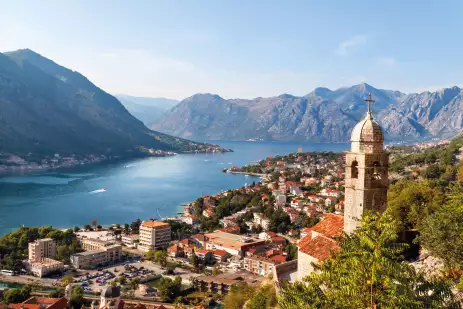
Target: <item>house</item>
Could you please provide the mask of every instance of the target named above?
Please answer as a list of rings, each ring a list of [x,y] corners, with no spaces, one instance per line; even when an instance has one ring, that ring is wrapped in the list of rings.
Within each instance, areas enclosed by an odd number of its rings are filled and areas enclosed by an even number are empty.
[[[199,224],[199,219],[195,216],[187,216],[182,219],[183,222],[190,225],[194,225]]]
[[[327,197],[325,200],[325,206],[328,207],[332,206],[336,204],[337,199],[333,197]]]
[[[341,192],[340,191],[327,188],[325,188],[321,190],[319,194],[322,196],[327,197],[333,197],[337,198],[341,196]]]
[[[212,252],[213,251],[203,249],[199,249],[194,252],[197,257],[204,263],[206,264],[210,264],[214,259]]]
[[[230,254],[224,250],[214,250],[213,252],[212,250],[213,257],[216,262],[226,262]]]
[[[21,303],[15,304],[9,304],[4,308],[11,309],[63,309],[67,308],[68,303],[67,299],[63,297],[59,298],[55,298],[39,297],[35,296],[28,299]]]
[[[183,249],[179,247],[178,243],[173,245],[167,248],[167,252],[169,256],[175,258],[179,257],[183,257],[184,253]]]
[[[299,210],[303,207],[303,203],[302,200],[295,198],[297,199],[293,199],[290,204],[291,206],[292,207]]]
[[[266,231],[268,232],[261,232],[258,237],[260,239],[265,240],[269,240],[273,237],[277,236],[278,235],[274,232]]]
[[[282,237],[278,236],[274,237],[273,237],[269,240],[271,240],[272,244],[279,246],[285,246],[286,244],[286,239]]]
[[[240,234],[240,227],[235,225],[236,226],[231,226],[219,229],[219,231],[225,232],[228,233],[236,234]]]
[[[208,242],[209,240],[209,239],[206,235],[202,234],[196,234],[192,236],[191,235],[190,240],[191,240],[200,248],[205,248],[207,240]]]
[[[282,194],[280,194],[275,197],[276,204],[277,202],[280,205],[285,205],[286,203],[286,195]]]
[[[330,214],[325,214],[320,222],[315,225],[311,228],[306,228],[301,231],[301,239],[298,243],[298,271],[297,276],[299,281],[310,273],[314,271],[313,263],[324,261],[339,250],[339,246],[335,238],[343,235],[344,231],[344,218],[342,215]]]

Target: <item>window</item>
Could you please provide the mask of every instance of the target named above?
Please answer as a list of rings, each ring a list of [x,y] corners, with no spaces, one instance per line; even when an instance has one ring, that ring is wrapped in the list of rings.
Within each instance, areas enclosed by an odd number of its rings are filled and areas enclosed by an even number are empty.
[[[351,175],[350,175],[352,179],[357,179],[358,177],[358,162],[355,160],[354,160],[351,165]]]
[[[380,167],[379,163],[376,160],[373,164],[373,170],[372,179],[381,179],[381,174],[379,169]]]

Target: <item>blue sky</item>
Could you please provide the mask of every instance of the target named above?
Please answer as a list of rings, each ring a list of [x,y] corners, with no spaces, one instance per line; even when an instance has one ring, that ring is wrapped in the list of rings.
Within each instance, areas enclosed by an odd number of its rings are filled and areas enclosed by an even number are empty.
[[[48,1],[0,0],[0,52],[24,48],[30,48],[62,65],[80,72],[106,91],[141,96],[164,97],[181,99],[199,92],[216,93],[226,98],[248,98],[286,94],[303,95],[320,86],[335,88],[366,82],[380,88],[416,92],[463,84],[463,1],[400,0],[376,1],[337,0],[309,1],[261,1],[257,0],[123,1],[112,0]]]

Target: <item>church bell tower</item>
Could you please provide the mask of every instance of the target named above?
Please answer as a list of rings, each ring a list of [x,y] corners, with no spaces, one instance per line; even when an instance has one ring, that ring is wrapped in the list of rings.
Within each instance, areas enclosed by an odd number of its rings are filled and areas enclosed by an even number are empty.
[[[363,213],[366,209],[382,212],[386,209],[387,204],[388,176],[389,154],[383,150],[384,139],[384,135],[380,126],[373,118],[370,105],[375,102],[369,93],[368,99],[364,100],[368,105],[368,111],[366,117],[355,126],[352,132],[351,139],[351,150],[346,153],[345,197],[344,226],[344,233],[351,234],[360,224]]]

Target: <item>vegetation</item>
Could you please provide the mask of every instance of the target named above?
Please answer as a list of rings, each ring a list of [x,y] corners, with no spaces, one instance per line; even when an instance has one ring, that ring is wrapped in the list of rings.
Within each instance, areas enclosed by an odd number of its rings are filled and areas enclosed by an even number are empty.
[[[277,299],[275,290],[273,284],[266,284],[258,288],[249,286],[244,283],[242,284],[234,285],[228,295],[226,295],[223,301],[224,309],[263,309],[272,308],[277,305]]]
[[[6,304],[14,304],[21,303],[30,298],[32,290],[30,286],[24,286],[26,287],[18,288],[14,288],[4,292],[3,297],[3,303]]]
[[[447,266],[451,268],[457,268],[463,271],[463,184],[459,182],[451,184],[449,198],[447,203],[432,214],[424,219],[419,230],[421,234],[420,239],[423,246],[432,252],[432,254],[444,260]]]
[[[36,228],[22,227],[15,231],[0,238],[0,256],[4,257],[2,261],[2,268],[12,270],[17,272],[21,270],[22,266],[22,260],[27,258],[28,243],[43,238],[51,238],[55,240],[57,244],[57,258],[63,262],[67,263],[71,254],[79,252],[82,250],[75,236],[73,229],[69,229],[65,231],[54,229],[50,226],[42,226],[44,227]]]
[[[340,240],[340,251],[331,258],[320,264],[315,265],[317,271],[304,278],[304,282],[298,282],[284,286],[279,300],[280,309],[307,308],[423,308],[460,308],[454,300],[449,282],[437,279],[426,280],[422,273],[417,273],[411,265],[403,261],[401,255],[407,245],[397,242],[400,227],[388,211],[381,216],[373,213],[365,213],[361,225],[351,237],[347,235]]]
[[[175,298],[181,295],[181,277],[177,276],[174,280],[166,277],[162,277],[157,284],[156,287],[158,291],[158,296],[162,298],[164,300],[162,301],[170,302],[174,301]]]

